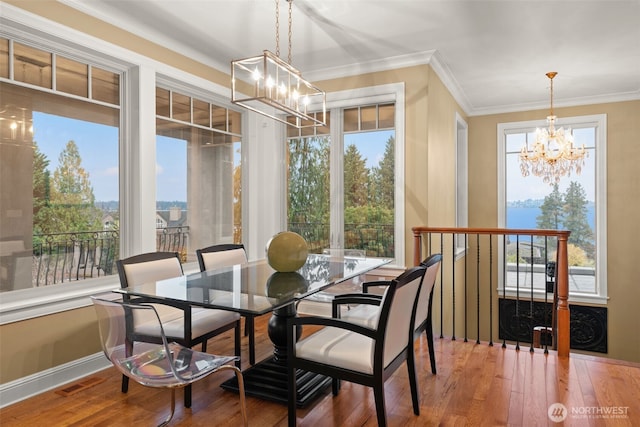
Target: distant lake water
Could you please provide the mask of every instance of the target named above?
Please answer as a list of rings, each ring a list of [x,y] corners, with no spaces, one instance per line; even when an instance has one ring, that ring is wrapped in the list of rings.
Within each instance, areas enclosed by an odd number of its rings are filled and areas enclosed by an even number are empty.
[[[536,219],[540,214],[540,208],[534,207],[507,207],[507,228],[522,229],[536,229]],[[595,231],[595,207],[590,205],[587,209],[587,219],[592,230]]]

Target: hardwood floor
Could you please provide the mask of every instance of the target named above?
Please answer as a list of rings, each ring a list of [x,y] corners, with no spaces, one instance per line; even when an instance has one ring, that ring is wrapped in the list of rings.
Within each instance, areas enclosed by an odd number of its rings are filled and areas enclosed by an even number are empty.
[[[573,354],[569,360],[559,360],[554,353],[545,356],[542,352],[529,353],[528,349],[517,351],[512,347],[507,348],[436,338],[435,346],[438,374],[431,375],[426,341],[423,337],[417,344],[421,415],[413,416],[406,369],[401,368],[386,383],[387,418],[390,426],[539,426],[640,426],[640,365]],[[132,383],[127,394],[120,393],[120,376],[111,368],[92,375],[105,381],[65,397],[53,390],[0,410],[0,423],[3,427],[16,426],[154,426],[169,413],[169,391],[151,389]],[[376,426],[375,407],[371,389],[344,382],[339,396],[333,397],[329,389],[316,402],[297,412],[299,426]],[[223,390],[218,386],[232,374],[219,373],[194,384],[192,409],[182,407],[182,393],[178,393],[175,417],[169,426],[241,426],[237,395]],[[284,405],[247,397],[247,408],[250,426],[285,426],[287,413]],[[268,356],[271,349],[265,332],[268,315],[256,320],[257,360]],[[232,338],[230,333],[209,341],[209,350],[219,353],[232,353]],[[555,403],[565,404],[567,417],[563,424],[555,424],[548,416],[549,406]],[[247,354],[245,337],[243,355]]]

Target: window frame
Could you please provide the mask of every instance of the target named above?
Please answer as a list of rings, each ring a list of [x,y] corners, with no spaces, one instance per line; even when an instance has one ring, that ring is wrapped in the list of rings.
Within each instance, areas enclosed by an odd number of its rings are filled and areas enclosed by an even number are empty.
[[[155,87],[157,78],[180,82],[187,87],[197,87],[220,102],[228,92],[227,88],[98,38],[94,37],[9,5],[3,5],[3,12],[0,18],[0,36],[110,71],[121,74],[120,91],[120,133],[119,137],[120,163],[120,253],[122,257],[148,250],[155,250],[155,191],[142,191],[142,187],[148,185],[151,179],[155,185]],[[18,290],[4,293],[0,299],[0,325],[16,322],[88,306],[91,304],[89,296],[110,292],[119,286],[119,277],[114,275],[44,287]],[[198,271],[196,262],[184,266],[185,273]],[[150,218],[145,224],[140,224],[140,218]],[[129,193],[123,194],[122,188],[127,188]],[[230,106],[229,101],[220,104]],[[139,123],[150,123],[143,127]]]
[[[343,216],[341,210],[343,206],[342,190],[343,186],[343,172],[334,170],[336,162],[342,163],[342,159],[344,155],[343,124],[343,113],[344,109],[377,104],[394,103],[395,107],[394,127],[395,131],[395,219],[394,229],[395,259],[389,266],[404,268],[405,260],[405,212],[404,203],[405,197],[404,160],[405,146],[405,132],[404,128],[405,118],[404,83],[393,83],[381,85],[326,93],[326,109],[331,115],[331,125],[330,129],[331,147],[330,162],[331,166],[330,181],[332,196],[330,214],[330,227],[331,231],[343,228]],[[330,244],[336,248],[343,243],[343,237],[330,232]],[[340,189],[340,195],[339,200],[334,199],[336,189]],[[309,110],[314,111],[315,105],[311,105]],[[284,144],[284,150],[288,149],[288,144]]]
[[[596,248],[596,286],[595,293],[569,293],[569,302],[579,302],[605,304],[608,300],[607,285],[607,174],[606,166],[607,142],[607,114],[601,114],[582,116],[564,117],[559,120],[558,127],[580,128],[591,127],[595,128],[595,178],[596,226],[595,234]],[[497,132],[498,178],[497,182],[498,202],[497,210],[498,214],[498,228],[505,228],[506,222],[506,133],[517,133],[534,132],[536,128],[543,128],[548,126],[546,120],[529,121],[498,123]],[[506,296],[515,296],[515,288],[507,288]],[[500,287],[504,282],[503,274],[500,270],[498,281]],[[544,298],[544,293],[540,291],[534,291],[534,296]],[[499,250],[500,263],[502,263],[502,250]],[[529,179],[541,179],[532,175]]]

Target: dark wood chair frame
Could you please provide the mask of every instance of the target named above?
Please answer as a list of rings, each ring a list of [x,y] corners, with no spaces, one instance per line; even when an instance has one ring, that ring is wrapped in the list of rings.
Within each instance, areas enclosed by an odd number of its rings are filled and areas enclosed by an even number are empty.
[[[415,358],[413,349],[414,335],[413,327],[415,319],[418,297],[426,269],[424,266],[417,266],[407,270],[387,285],[389,287],[384,300],[361,294],[352,294],[343,302],[351,304],[369,304],[382,305],[377,329],[372,329],[335,318],[318,317],[312,316],[306,317],[295,317],[287,319],[287,344],[288,354],[287,358],[288,374],[288,424],[292,427],[296,425],[296,370],[315,372],[332,377],[332,391],[334,395],[338,395],[340,380],[352,382],[374,388],[375,401],[378,425],[386,427],[386,414],[384,394],[384,382],[406,361],[411,391],[414,414],[419,416],[419,401],[417,379],[415,372]],[[375,340],[374,360],[373,364],[374,370],[373,374],[367,374],[296,357],[295,341],[298,329],[303,325],[330,326],[364,335]],[[389,314],[397,289],[412,282],[420,277],[420,282],[416,293],[410,320],[411,327],[407,332],[407,344],[394,360],[385,367],[383,363],[386,326],[389,318]]]
[[[339,305],[344,304],[353,304],[351,297],[360,297],[371,298],[370,304],[375,305],[379,305],[382,299],[382,295],[369,292],[371,288],[382,287],[387,287],[392,281],[381,280],[379,281],[372,281],[363,283],[363,294],[345,294],[337,295],[333,301],[332,316],[337,319],[340,315],[340,310]],[[426,333],[432,373],[437,374],[433,337],[432,316],[432,306],[434,286],[433,285],[429,292],[428,312],[424,321],[414,329],[414,339],[418,339],[422,332]],[[442,254],[432,254],[419,264],[427,269],[442,261]],[[420,292],[425,292],[426,287],[424,282],[421,287]]]
[[[240,320],[233,322],[199,336],[193,338],[191,328],[192,324],[191,307],[188,303],[164,300],[160,301],[156,299],[123,295],[123,302],[133,304],[150,303],[170,306],[182,310],[184,323],[184,337],[174,336],[167,336],[168,341],[173,341],[190,348],[201,343],[201,351],[206,353],[207,343],[209,339],[234,328],[235,354],[239,358],[235,365],[240,366],[241,340]],[[156,261],[175,257],[180,260],[179,254],[175,252],[149,252],[116,261],[122,289],[129,287],[125,269],[125,265]],[[162,336],[133,333],[133,320],[129,318],[128,330],[130,331],[129,342],[137,341],[162,344]],[[184,389],[184,407],[191,408],[191,385]],[[128,391],[129,378],[123,374],[121,390],[124,394]]]
[[[204,258],[201,254],[216,252],[241,249],[246,252],[245,248],[243,244],[217,244],[219,245],[214,245],[204,248],[196,250],[196,254],[201,272],[206,271],[206,268]],[[241,314],[245,319],[244,335],[248,336],[249,344],[249,361],[250,365],[255,365],[255,316],[243,313]]]

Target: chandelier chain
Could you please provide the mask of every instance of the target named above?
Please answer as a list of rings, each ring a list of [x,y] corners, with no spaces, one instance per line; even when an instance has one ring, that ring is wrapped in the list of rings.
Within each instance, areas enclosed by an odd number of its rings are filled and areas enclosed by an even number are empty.
[[[287,0],[287,1],[289,5],[288,14],[288,63],[291,64],[292,60],[292,6],[293,0]]]
[[[276,52],[275,52],[277,57],[280,57],[280,44],[279,23],[279,0],[275,0],[276,16],[275,28],[276,36]]]

